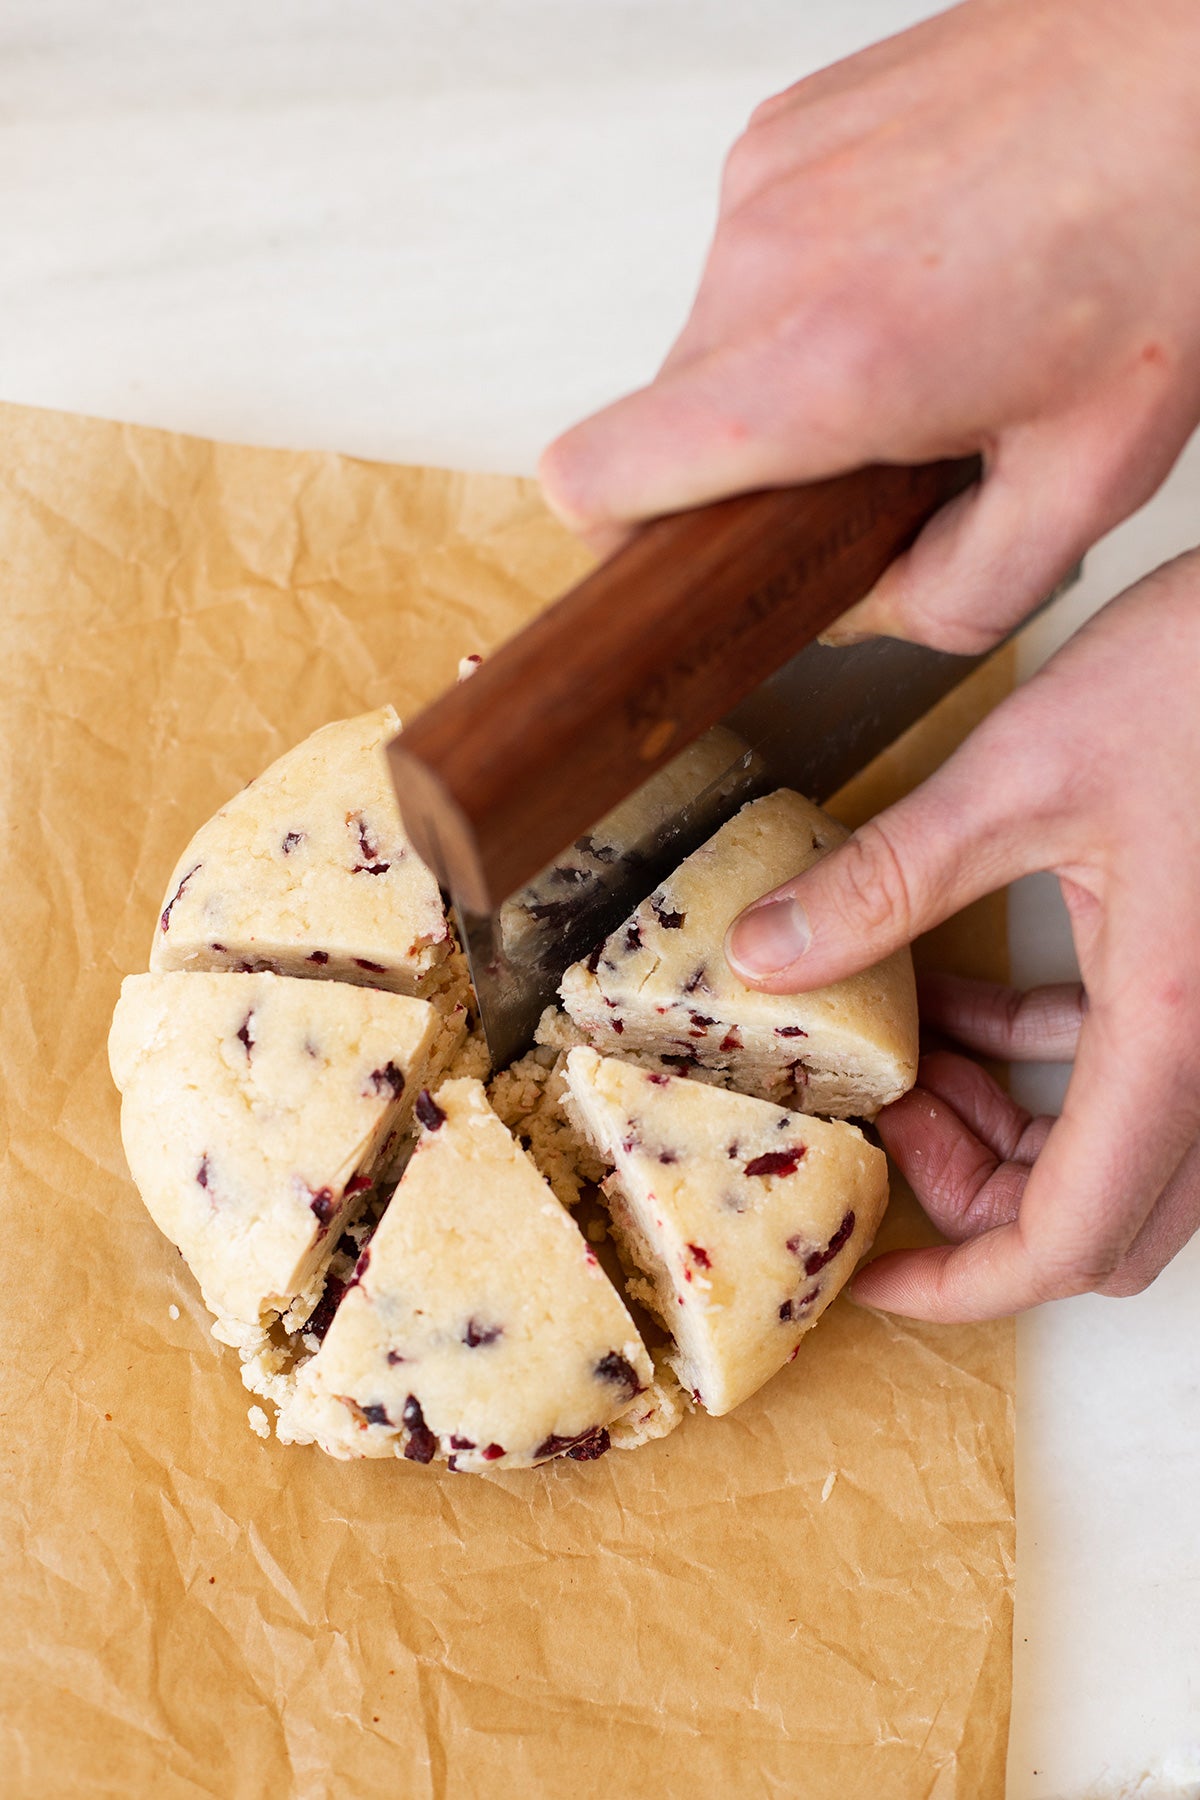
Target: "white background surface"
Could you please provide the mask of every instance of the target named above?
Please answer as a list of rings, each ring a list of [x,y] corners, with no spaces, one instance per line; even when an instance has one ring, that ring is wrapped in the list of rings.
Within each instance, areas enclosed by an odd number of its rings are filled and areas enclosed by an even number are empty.
[[[684,315],[711,227],[721,156],[756,101],[800,74],[930,11],[896,0],[716,2],[712,0],[408,0],[172,1],[4,0],[0,10],[0,396],[246,441],[527,472],[543,442],[575,417],[649,376]],[[1010,1800],[1071,1800],[1088,1795],[1200,1796],[1200,1248],[1197,1244],[1137,1301],[1075,1300],[1020,1324],[1019,1603]],[[1200,539],[1200,456],[1192,452],[1155,502],[1091,556],[1084,585],[1024,652],[1028,668],[1072,622],[1167,555]],[[1070,972],[1070,947],[1051,882],[1037,877],[1013,897],[1013,962],[1026,981]],[[1062,1088],[1061,1072],[1022,1071],[1020,1093],[1043,1109]]]

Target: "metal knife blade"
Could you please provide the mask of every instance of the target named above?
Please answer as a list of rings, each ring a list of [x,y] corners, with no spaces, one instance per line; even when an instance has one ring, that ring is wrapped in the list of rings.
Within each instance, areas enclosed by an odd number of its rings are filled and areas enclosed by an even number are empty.
[[[620,924],[675,866],[751,798],[780,786],[792,787],[820,803],[834,793],[982,661],[883,638],[840,649],[811,643],[729,713],[724,721],[652,778],[491,916],[456,909],[493,1061],[500,1068],[529,1047],[540,1014],[553,999],[563,972]]]

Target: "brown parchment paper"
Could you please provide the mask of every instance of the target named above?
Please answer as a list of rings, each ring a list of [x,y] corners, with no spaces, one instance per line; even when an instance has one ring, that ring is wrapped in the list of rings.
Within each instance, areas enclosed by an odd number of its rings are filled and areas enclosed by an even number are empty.
[[[3,1790],[17,1796],[391,1797],[771,1797],[978,1800],[1001,1794],[1010,1682],[1013,1337],[1010,1326],[926,1329],[837,1304],[791,1368],[728,1420],[700,1418],[640,1452],[489,1480],[378,1462],[351,1466],[251,1436],[233,1355],[215,1345],[183,1262],[150,1223],[124,1170],[104,1039],[122,973],[143,967],[166,875],[189,832],[273,756],[323,722],[393,699],[403,714],[453,678],[460,653],[491,648],[584,567],[584,555],[546,515],[530,483],[225,446],[15,407],[0,409],[0,754],[3,758],[2,1013],[3,1389]],[[843,798],[847,817],[876,807],[934,763],[1008,683],[995,664]],[[942,948],[957,967],[1002,973],[1004,912],[993,904],[951,929]],[[920,1215],[897,1193],[883,1241],[917,1241]]]

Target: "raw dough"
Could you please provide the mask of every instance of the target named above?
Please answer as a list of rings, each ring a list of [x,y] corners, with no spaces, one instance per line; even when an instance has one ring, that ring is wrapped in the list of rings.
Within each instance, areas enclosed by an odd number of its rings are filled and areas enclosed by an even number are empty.
[[[322,977],[426,998],[445,981],[453,940],[436,880],[405,836],[383,748],[401,723],[389,706],[322,728],[281,757],[230,801],[196,833],[172,873],[154,935],[149,965],[154,971],[267,969],[282,974]],[[456,985],[466,982],[460,964]]]
[[[480,1083],[466,1079],[446,1083],[417,1107],[426,1129],[316,1356],[299,1372],[294,1399],[282,1411],[277,1428],[285,1441],[315,1440],[337,1457],[399,1455],[422,1464],[443,1457],[456,1469],[521,1468],[565,1453],[587,1461],[609,1447],[607,1427],[626,1413],[654,1380],[653,1366],[631,1318],[575,1224],[489,1106]]]
[[[836,1295],[873,1239],[888,1198],[886,1158],[853,1125],[812,1119],[748,1096],[729,1093],[576,1048],[566,1057],[570,1103],[592,1142],[615,1170],[603,1186],[611,1207],[612,1231],[627,1267],[644,1273],[631,1287],[677,1341],[677,1352],[668,1357],[683,1386],[711,1413],[723,1415],[742,1402],[794,1356],[799,1343]]]
[[[914,1084],[917,1058],[917,1014],[911,958],[907,948],[859,974],[808,994],[774,995],[747,988],[734,976],[723,956],[724,935],[736,914],[751,901],[809,866],[847,836],[843,828],[797,794],[783,788],[746,806],[695,853],[586,960],[568,968],[559,990],[567,1013],[596,1049],[672,1072],[683,1072],[817,1115],[870,1118]]]
[[[254,1351],[271,1322],[287,1312],[303,1315],[319,1294],[322,1268],[345,1225],[363,1209],[367,1191],[407,1132],[413,1103],[443,1045],[444,1022],[437,1010],[421,1000],[338,983],[301,981],[264,973],[170,973],[130,976],[124,981],[109,1037],[109,1064],[122,1097],[121,1130],[129,1167],[149,1212],[188,1262],[224,1340]]]

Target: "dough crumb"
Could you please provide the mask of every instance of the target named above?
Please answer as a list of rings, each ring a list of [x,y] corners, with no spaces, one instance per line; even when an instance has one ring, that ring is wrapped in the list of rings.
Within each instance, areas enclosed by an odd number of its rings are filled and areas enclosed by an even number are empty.
[[[173,1321],[177,1321],[180,1317],[180,1308],[173,1303],[168,1306],[168,1312],[169,1318]]]
[[[270,1439],[270,1426],[267,1415],[263,1408],[257,1405],[252,1405],[248,1410],[247,1417],[251,1430],[259,1437],[263,1439]]]
[[[667,1350],[656,1348],[650,1351],[655,1377],[628,1411],[609,1426],[610,1442],[615,1450],[633,1450],[647,1442],[665,1437],[675,1430],[694,1407],[667,1360]]]
[[[576,1207],[586,1186],[599,1183],[607,1168],[568,1120],[561,1105],[565,1089],[565,1054],[540,1044],[494,1078],[487,1094],[494,1111],[516,1136],[564,1207]]]
[[[833,1490],[837,1477],[837,1471],[830,1471],[826,1477],[821,1492],[820,1499],[822,1504],[827,1502]]]

